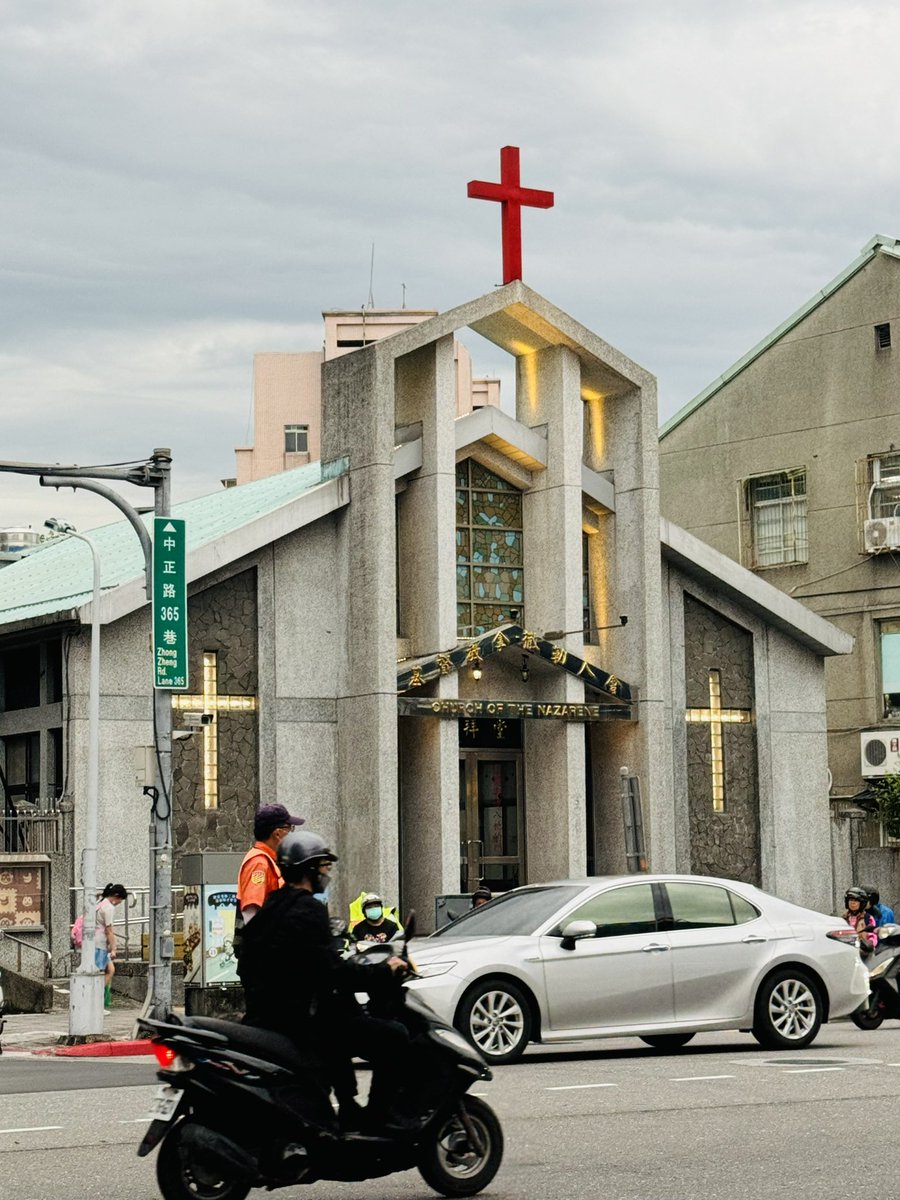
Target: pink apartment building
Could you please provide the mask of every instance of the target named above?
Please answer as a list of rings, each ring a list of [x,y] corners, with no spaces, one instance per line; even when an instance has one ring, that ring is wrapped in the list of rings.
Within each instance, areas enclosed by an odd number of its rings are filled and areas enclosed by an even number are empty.
[[[321,419],[321,369],[323,362],[336,358],[438,315],[435,310],[400,310],[365,309],[324,311],[324,350],[299,352],[261,352],[254,355],[253,380],[254,445],[236,448],[236,479],[225,484],[250,482],[314,461],[320,457]],[[500,406],[500,380],[493,378],[473,379],[471,358],[465,346],[455,341],[457,416],[463,416],[486,405]]]

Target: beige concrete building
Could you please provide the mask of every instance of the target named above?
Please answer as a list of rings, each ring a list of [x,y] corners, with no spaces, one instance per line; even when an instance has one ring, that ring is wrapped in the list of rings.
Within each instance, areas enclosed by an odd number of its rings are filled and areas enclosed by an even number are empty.
[[[855,652],[827,662],[829,760],[833,811],[842,828],[836,866],[840,889],[852,880],[881,882],[883,896],[900,898],[896,848],[875,858],[864,849],[884,843],[877,819],[865,819],[853,801],[872,777],[900,766],[900,357],[900,241],[878,235],[846,269],[665,424],[660,433],[661,504],[668,517],[852,635]]]
[[[322,364],[416,325],[436,315],[435,310],[385,310],[368,308],[348,311],[333,310],[324,312],[324,339],[322,351],[290,352],[261,352],[254,355],[253,374],[254,445],[236,449],[236,478],[226,482],[242,484],[320,459],[322,422]],[[454,355],[456,415],[463,415],[486,406],[500,406],[500,380],[493,378],[473,378],[471,356],[461,343],[454,341]]]

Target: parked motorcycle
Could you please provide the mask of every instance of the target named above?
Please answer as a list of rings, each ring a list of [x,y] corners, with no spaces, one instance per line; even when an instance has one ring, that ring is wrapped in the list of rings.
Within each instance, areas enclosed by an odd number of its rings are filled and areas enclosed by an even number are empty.
[[[503,1136],[497,1116],[483,1100],[466,1094],[473,1083],[492,1076],[479,1054],[454,1028],[440,1019],[417,994],[398,986],[393,1017],[407,1025],[415,1052],[416,1072],[413,1095],[404,1102],[419,1116],[405,1130],[389,1134],[340,1133],[332,1104],[320,1083],[321,1068],[312,1064],[294,1042],[281,1035],[227,1021],[197,1017],[142,1021],[143,1032],[153,1040],[161,1084],[154,1102],[150,1124],[137,1152],[142,1158],[158,1145],[157,1180],[164,1200],[243,1200],[253,1187],[272,1189],[323,1180],[358,1181],[416,1168],[431,1188],[448,1197],[474,1196],[493,1180],[502,1160]],[[398,952],[409,961],[406,946],[416,923],[411,915],[403,944],[371,944],[361,954],[367,962],[380,964]]]
[[[865,962],[869,972],[870,994],[867,1002],[851,1015],[851,1019],[860,1029],[871,1030],[876,1029],[888,1018],[900,1019],[900,924],[888,924],[877,929],[878,942],[875,950]]]

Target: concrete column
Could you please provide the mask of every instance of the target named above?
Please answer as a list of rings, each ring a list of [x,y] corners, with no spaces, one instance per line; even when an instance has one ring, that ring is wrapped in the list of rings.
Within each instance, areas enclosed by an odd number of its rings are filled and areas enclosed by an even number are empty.
[[[336,880],[338,912],[361,887],[375,887],[392,896],[398,893],[398,844],[395,595],[395,513],[393,467],[394,413],[392,359],[376,345],[323,364],[323,462],[350,456],[350,502],[338,525],[337,550],[343,561],[334,568],[348,572],[344,613],[346,648],[337,694],[338,754],[338,852],[342,861]]]
[[[600,521],[593,554],[605,564],[595,597],[598,622],[614,624],[620,613],[628,616],[628,624],[600,634],[587,656],[638,689],[634,723],[612,722],[591,733],[596,820],[599,870],[618,870],[624,863],[624,832],[621,808],[619,768],[627,765],[641,780],[646,848],[654,871],[674,870],[676,865],[675,825],[672,802],[673,775],[668,676],[669,647],[664,636],[659,520],[657,417],[655,379],[644,374],[640,384],[613,398],[594,398],[585,405],[585,461],[593,470],[613,475],[617,510]]]
[[[582,623],[581,543],[583,414],[580,393],[580,365],[576,354],[562,346],[555,346],[518,359],[517,418],[526,425],[548,427],[548,460],[546,470],[535,474],[533,487],[523,495],[525,590],[525,627],[540,634],[549,629],[578,630]],[[550,721],[534,721],[525,723],[525,800],[526,869],[528,881],[583,875],[586,869],[584,739],[582,726]],[[584,685],[565,672],[542,675],[542,693],[537,699],[584,701]],[[574,633],[561,644],[581,655],[583,638]]]
[[[455,562],[455,377],[453,337],[446,336],[396,361],[396,424],[421,426],[423,466],[409,479],[397,505],[398,519],[400,612],[399,633],[406,639],[411,656],[431,654],[456,645]],[[405,913],[411,906],[417,910],[420,930],[433,928],[434,896],[459,889],[458,742],[456,722],[434,718],[405,718],[400,721],[402,861],[402,901]],[[457,676],[441,677],[433,687],[440,698],[457,697]]]

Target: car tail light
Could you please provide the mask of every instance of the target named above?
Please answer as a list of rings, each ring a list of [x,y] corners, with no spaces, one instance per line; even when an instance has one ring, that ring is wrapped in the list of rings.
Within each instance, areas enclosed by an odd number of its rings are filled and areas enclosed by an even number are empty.
[[[855,947],[857,943],[857,933],[851,926],[844,926],[839,928],[831,930],[826,933],[827,937],[832,939]]]

